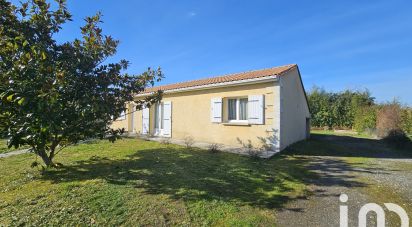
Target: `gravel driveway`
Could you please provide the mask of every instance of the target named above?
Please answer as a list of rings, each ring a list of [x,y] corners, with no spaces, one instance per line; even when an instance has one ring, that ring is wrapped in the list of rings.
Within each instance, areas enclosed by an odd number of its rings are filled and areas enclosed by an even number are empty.
[[[349,226],[358,226],[358,213],[360,208],[367,203],[376,203],[383,206],[383,203],[391,202],[402,206],[407,212],[412,221],[412,159],[404,158],[383,158],[380,153],[378,157],[346,157],[337,155],[333,156],[297,155],[296,157],[305,160],[308,169],[317,174],[318,178],[308,180],[308,184],[310,189],[309,197],[293,200],[277,213],[278,226],[303,226],[307,227],[316,226],[339,226],[340,215],[339,214],[340,205],[347,205],[349,209]],[[386,210],[386,226],[399,226],[399,218],[393,213]],[[349,199],[346,203],[340,202],[339,197],[342,193],[347,194]],[[376,226],[375,217],[370,214],[368,226]],[[351,141],[347,141],[348,149],[354,148],[356,144]],[[361,140],[356,139],[356,143],[360,143],[358,147],[366,146],[366,144],[362,144]],[[340,137],[336,143],[346,144]],[[327,142],[331,142],[329,136]],[[380,152],[379,148],[375,149]]]
[[[278,226],[339,226],[339,206],[347,204],[349,208],[349,226],[357,226],[358,210],[366,203],[374,202],[382,205],[385,202],[393,202],[397,203],[403,207],[412,207],[412,175],[410,170],[412,167],[412,160],[371,159],[367,162],[371,167],[362,168],[352,164],[349,164],[342,158],[322,156],[301,156],[308,160],[308,168],[318,174],[319,178],[310,181],[310,189],[311,195],[306,198],[295,200],[287,205],[284,209],[277,213]],[[370,194],[370,188],[378,187],[377,192],[381,191],[386,194],[388,190],[396,193],[400,197],[393,201],[386,201],[387,196],[380,197],[374,194]],[[343,193],[347,194],[349,198],[348,203],[340,203],[339,196]],[[388,226],[395,226],[388,220]]]

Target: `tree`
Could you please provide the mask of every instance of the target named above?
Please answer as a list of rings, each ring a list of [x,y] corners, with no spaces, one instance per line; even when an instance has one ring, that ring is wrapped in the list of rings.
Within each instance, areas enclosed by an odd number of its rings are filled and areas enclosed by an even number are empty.
[[[346,90],[342,92],[327,92],[323,89],[315,87],[308,93],[308,100],[312,116],[312,125],[316,127],[341,128],[350,128],[354,126],[355,118],[358,111],[362,111],[364,107],[369,107],[374,105],[374,98],[370,94],[368,90],[360,91]]]
[[[65,0],[60,0],[52,5],[44,0],[27,1],[17,6],[5,0],[0,0],[0,128],[9,139],[9,146],[18,147],[24,145],[29,145],[34,153],[42,158],[46,166],[54,166],[53,159],[60,150],[67,146],[89,138],[108,138],[113,142],[123,130],[111,130],[110,126],[113,120],[120,116],[121,112],[125,110],[126,103],[132,102],[134,96],[163,78],[160,68],[155,70],[149,69],[141,75],[131,75],[123,73],[130,63],[125,60],[115,63],[105,64],[107,58],[115,54],[119,41],[115,40],[110,36],[103,35],[100,27],[101,13],[85,18],[85,24],[81,29],[82,38],[71,42],[59,43],[54,39],[56,33],[60,31],[63,24],[71,20],[71,16],[66,7]],[[149,106],[161,99],[160,91],[140,101],[136,101],[137,109],[141,109],[144,105]]]
[[[404,107],[402,110],[401,115],[402,122],[401,123],[401,127],[406,133],[411,134],[412,134],[412,108],[408,107]]]

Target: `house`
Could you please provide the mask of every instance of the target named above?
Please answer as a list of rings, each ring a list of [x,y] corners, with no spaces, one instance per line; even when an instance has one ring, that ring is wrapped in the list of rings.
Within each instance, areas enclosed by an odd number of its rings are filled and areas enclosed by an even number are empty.
[[[182,140],[189,136],[196,141],[208,143],[217,143],[235,147],[239,147],[239,141],[246,143],[250,142],[257,148],[265,143],[269,145],[273,151],[279,151],[296,142],[308,138],[310,127],[310,116],[308,104],[300,73],[297,64],[288,65],[265,69],[226,75],[149,88],[143,93],[136,96],[136,100],[143,98],[152,92],[160,89],[164,91],[162,102],[139,111],[134,111],[134,105],[129,103],[126,116],[115,121],[111,127],[118,128],[125,128],[128,132],[159,137],[170,137],[177,140]]]

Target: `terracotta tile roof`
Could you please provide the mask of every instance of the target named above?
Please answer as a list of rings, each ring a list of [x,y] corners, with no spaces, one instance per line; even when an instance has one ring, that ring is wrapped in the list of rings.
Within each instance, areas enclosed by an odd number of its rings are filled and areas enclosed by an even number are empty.
[[[276,75],[280,76],[293,68],[298,66],[295,64],[287,65],[276,67],[258,70],[244,72],[224,75],[222,76],[212,77],[208,78],[189,81],[171,84],[159,86],[148,88],[143,93],[155,92],[154,91],[162,90],[164,91],[178,89],[193,87],[205,85],[221,83],[242,80],[259,78]]]

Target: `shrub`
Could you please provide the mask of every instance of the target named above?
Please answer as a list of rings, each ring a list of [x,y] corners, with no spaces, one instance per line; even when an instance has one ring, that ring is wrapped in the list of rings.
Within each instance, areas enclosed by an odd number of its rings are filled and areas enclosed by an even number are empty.
[[[411,140],[410,139],[405,133],[405,132],[400,129],[396,129],[398,130],[393,130],[389,131],[387,136],[384,139],[385,142],[396,147],[402,148],[406,146],[411,144]]]
[[[186,136],[184,139],[184,142],[187,148],[191,148],[193,146],[194,142],[194,138],[190,136]]]
[[[238,143],[241,144],[246,151],[246,152],[250,157],[255,158],[259,157],[263,150],[262,148],[257,148],[252,144],[251,140],[246,141],[248,142],[244,142],[239,138],[237,138]]]
[[[209,152],[214,153],[218,153],[220,150],[222,146],[222,145],[217,143],[213,143],[209,145],[208,148]]]
[[[412,109],[410,108],[403,108],[401,112],[401,127],[403,131],[409,134],[412,134]]]
[[[328,92],[315,86],[308,94],[308,101],[310,108],[312,117],[311,122],[312,126],[320,128],[325,127],[328,129],[336,128],[347,129],[354,127],[355,116],[359,108],[367,106],[374,106],[374,98],[370,94],[368,90],[363,91],[351,90],[346,90],[342,92]]]
[[[383,138],[387,137],[393,131],[397,132],[397,131],[401,130],[401,108],[400,104],[396,101],[394,101],[394,102],[382,105],[378,111],[377,114],[377,122],[376,126],[377,132],[378,137]]]
[[[360,132],[367,132],[369,133],[375,131],[376,127],[376,116],[377,118],[376,108],[372,106],[363,106],[365,107],[361,107],[356,111],[354,121],[354,127],[355,131]]]

